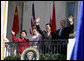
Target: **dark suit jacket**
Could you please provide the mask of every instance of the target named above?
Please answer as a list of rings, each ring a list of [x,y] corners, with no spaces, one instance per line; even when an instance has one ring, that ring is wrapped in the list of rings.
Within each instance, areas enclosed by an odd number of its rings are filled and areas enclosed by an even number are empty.
[[[39,32],[43,37],[43,39],[51,40],[55,38],[53,31],[52,33],[51,31],[49,37],[47,37],[47,32],[46,31],[42,31],[39,26],[40,25],[36,25],[37,29]]]
[[[70,32],[73,30],[74,26],[72,25],[68,26],[70,27],[66,27],[62,29],[62,33],[60,37],[59,34],[60,29],[57,30],[55,36],[56,36],[55,39],[68,39],[69,37]]]

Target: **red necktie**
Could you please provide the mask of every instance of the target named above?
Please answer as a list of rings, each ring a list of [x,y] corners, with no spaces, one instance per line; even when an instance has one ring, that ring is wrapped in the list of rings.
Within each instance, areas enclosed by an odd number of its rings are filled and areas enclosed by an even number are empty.
[[[47,32],[47,37],[49,37],[49,32]]]

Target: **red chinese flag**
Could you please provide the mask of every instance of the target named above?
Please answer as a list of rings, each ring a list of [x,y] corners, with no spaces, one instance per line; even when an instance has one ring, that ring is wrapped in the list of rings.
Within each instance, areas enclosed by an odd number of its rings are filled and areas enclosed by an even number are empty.
[[[56,31],[56,23],[55,12],[55,4],[53,0],[53,9],[51,17],[52,16],[51,18],[50,16],[50,24],[52,25],[51,30],[54,34]]]
[[[17,6],[16,5],[14,16],[13,24],[12,29],[15,33],[15,37],[19,31],[19,23],[18,12]]]

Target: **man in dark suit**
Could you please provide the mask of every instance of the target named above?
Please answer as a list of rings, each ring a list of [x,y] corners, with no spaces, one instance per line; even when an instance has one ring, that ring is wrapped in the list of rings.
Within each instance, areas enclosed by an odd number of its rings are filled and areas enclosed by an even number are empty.
[[[44,48],[45,48],[45,45],[48,45],[52,43],[50,41],[52,41],[52,39],[54,39],[55,37],[53,32],[51,32],[51,25],[49,23],[46,24],[46,30],[45,30],[44,31],[40,29],[40,26],[39,26],[39,20],[40,20],[40,18],[38,18],[36,19],[36,26],[38,31],[39,31],[40,34],[43,36],[43,39],[45,42],[46,40],[50,42],[44,43]],[[46,49],[42,49],[45,50],[46,52],[48,52],[48,50],[51,50],[51,47],[49,46],[46,47]],[[47,48],[47,51],[46,51]],[[44,53],[45,53],[45,52]]]
[[[46,30],[41,30],[39,24],[39,22],[40,18],[37,18],[36,21],[36,26],[39,32],[43,37],[43,41],[45,39],[50,40],[54,39],[54,34],[55,33],[51,32],[51,24],[47,23],[45,27],[46,27]]]
[[[55,39],[66,39],[68,41],[70,32],[74,29],[74,25],[73,25],[73,18],[72,15],[68,17],[68,20],[70,24],[70,26],[67,27],[65,27],[65,21],[63,20],[60,21],[60,26],[61,28],[57,30],[55,35],[56,35],[56,38]],[[60,50],[60,47],[58,46],[58,52],[65,55],[67,55],[67,44],[64,46],[61,45],[61,50]],[[68,42],[67,43],[68,43]],[[60,52],[61,51],[61,52]]]
[[[56,31],[56,39],[68,39],[69,37],[70,32],[73,30],[74,26],[73,25],[73,21],[70,22],[70,26],[66,27],[65,26],[65,21],[63,20],[61,20],[60,23],[61,28]],[[69,21],[70,21],[70,20],[69,19]]]

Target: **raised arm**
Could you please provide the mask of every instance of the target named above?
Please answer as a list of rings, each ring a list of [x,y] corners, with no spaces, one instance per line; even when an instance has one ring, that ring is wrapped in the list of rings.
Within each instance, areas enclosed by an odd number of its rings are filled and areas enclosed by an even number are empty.
[[[39,16],[36,20],[36,25],[38,32],[42,35],[44,35],[43,31],[41,30],[39,24],[40,19]]]
[[[15,41],[19,41],[20,40],[16,39],[15,34],[15,32],[11,31],[12,35],[12,41],[17,42]]]
[[[73,21],[73,17],[71,16],[70,15],[68,19],[70,23],[70,25],[71,26],[67,27],[67,31],[69,31],[69,34],[74,28]]]

